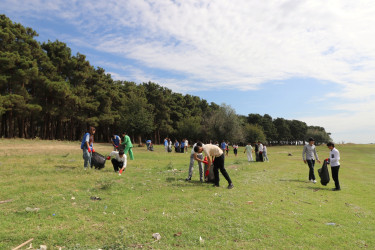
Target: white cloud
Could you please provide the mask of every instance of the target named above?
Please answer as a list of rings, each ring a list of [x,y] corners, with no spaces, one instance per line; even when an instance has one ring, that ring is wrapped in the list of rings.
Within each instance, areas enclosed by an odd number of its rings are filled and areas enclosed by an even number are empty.
[[[371,1],[280,1],[251,1],[245,0],[229,1],[223,0],[179,1],[162,0],[154,1],[139,0],[107,1],[32,1],[8,1],[8,6],[13,6],[13,11],[24,11],[36,15],[48,12],[47,17],[56,15],[77,26],[83,33],[87,43],[101,51],[119,54],[124,57],[134,59],[149,67],[176,71],[186,75],[187,80],[191,77],[215,82],[220,86],[233,86],[242,89],[253,88],[258,84],[273,80],[287,79],[291,77],[308,77],[327,80],[348,86],[353,85],[372,84],[375,80],[375,29],[370,28],[375,25],[375,3]]]
[[[19,0],[3,0],[0,4],[0,8],[6,7],[7,11],[48,20],[57,17],[75,26],[81,33],[80,37],[71,38],[71,42],[92,47],[100,52],[109,53],[138,62],[139,68],[125,69],[111,73],[116,79],[125,79],[130,76],[133,81],[155,81],[176,91],[186,91],[197,88],[226,88],[244,90],[256,89],[262,84],[277,80],[281,81],[291,78],[313,78],[340,85],[342,91],[329,93],[325,93],[325,98],[337,101],[338,105],[331,105],[326,109],[351,111],[351,117],[358,119],[363,126],[373,126],[372,113],[375,107],[371,101],[375,94],[375,2],[370,0],[333,0],[327,1],[287,0],[253,1],[245,0],[190,0],[182,1],[160,0],[100,0],[96,1],[38,0],[23,1]],[[329,126],[337,126],[335,121],[339,121],[340,128],[348,130],[359,127],[342,114],[310,119]],[[146,68],[171,72],[182,77],[162,76],[147,72]],[[346,105],[346,100],[350,100],[350,105]]]

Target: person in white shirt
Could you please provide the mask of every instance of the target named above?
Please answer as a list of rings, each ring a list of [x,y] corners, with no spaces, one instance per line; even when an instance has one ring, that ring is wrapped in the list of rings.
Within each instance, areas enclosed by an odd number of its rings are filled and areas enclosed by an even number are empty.
[[[184,144],[185,149],[185,153],[189,152],[188,151],[188,145],[189,147],[188,142],[188,141],[189,140],[185,139],[185,146]]]
[[[237,157],[238,150],[238,146],[239,145],[235,144],[233,146],[234,151],[234,155]]]
[[[259,149],[258,147],[259,153],[259,161],[262,162],[263,162],[263,144],[259,141],[258,140]]]
[[[253,161],[253,157],[252,155],[253,149],[250,142],[246,145],[244,152],[245,153],[246,151],[247,155],[247,158],[249,162],[252,161]]]
[[[224,166],[224,154],[222,149],[215,145],[207,144],[202,146],[198,146],[198,145],[193,148],[196,153],[200,153],[204,152],[207,157],[209,168],[211,165],[213,157],[214,159],[213,163],[214,165],[214,186],[219,187],[219,169],[227,181],[228,183],[228,189],[232,189],[234,186]],[[198,161],[203,162],[203,160],[199,159],[197,159]]]
[[[202,153],[197,153],[194,151],[194,147],[198,145],[198,146],[202,146],[204,145],[200,142],[198,142],[193,145],[193,149],[192,149],[190,158],[189,171],[188,178],[186,178],[186,181],[190,181],[192,177],[194,166],[194,161],[196,160],[198,161],[200,178],[200,182],[202,183],[204,182],[203,169],[203,164],[198,159],[202,160],[203,158],[203,157]]]
[[[306,165],[307,162],[309,169],[309,180],[315,184],[316,182],[314,171],[315,159],[320,163],[320,161],[317,154],[316,149],[314,144],[315,142],[313,138],[309,138],[309,144],[308,144],[304,146],[302,156],[303,156],[303,160]]]
[[[267,154],[267,149],[266,145],[263,145],[263,157],[264,161],[270,162],[269,161]]]
[[[339,151],[335,148],[334,143],[331,142],[327,143],[327,146],[330,150],[329,165],[330,163],[331,167],[332,177],[335,183],[335,188],[331,190],[335,191],[339,191],[341,190],[339,182],[338,173],[339,175],[340,164],[339,159],[340,161],[340,155]]]
[[[121,151],[112,151],[108,157],[107,156],[108,161],[110,158],[115,172],[119,173],[119,170],[123,170],[121,172],[126,169],[127,163],[127,157],[125,153],[124,155],[124,150],[119,150]]]

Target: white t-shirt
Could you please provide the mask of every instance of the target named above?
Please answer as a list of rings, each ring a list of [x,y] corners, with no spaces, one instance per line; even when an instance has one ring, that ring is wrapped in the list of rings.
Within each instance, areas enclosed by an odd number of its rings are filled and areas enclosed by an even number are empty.
[[[119,152],[115,151],[113,151],[110,153],[110,157],[115,159],[119,162],[124,162],[123,166],[126,168],[127,162],[127,156],[125,154],[121,157],[119,156]]]
[[[206,156],[211,156],[218,157],[222,155],[223,153],[222,149],[215,145],[207,144],[208,145],[203,145],[203,152],[204,152]]]
[[[259,152],[263,152],[263,144],[260,143],[259,146]]]
[[[340,155],[339,151],[335,148],[333,148],[330,152],[330,163],[331,167],[336,167],[340,165],[339,159],[340,161]]]

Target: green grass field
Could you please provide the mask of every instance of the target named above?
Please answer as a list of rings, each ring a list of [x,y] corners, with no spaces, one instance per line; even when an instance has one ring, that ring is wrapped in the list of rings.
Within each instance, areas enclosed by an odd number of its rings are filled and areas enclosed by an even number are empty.
[[[226,168],[235,186],[232,190],[226,189],[227,183],[221,174],[221,187],[216,188],[209,184],[199,182],[198,166],[195,168],[192,182],[186,182],[190,154],[165,153],[162,147],[156,146],[154,152],[147,152],[145,148],[134,148],[135,161],[128,160],[127,171],[121,177],[114,173],[111,163],[107,162],[103,170],[83,170],[83,160],[79,142],[38,141],[22,140],[0,140],[0,249],[11,249],[32,238],[34,249],[46,244],[49,249],[100,249],[150,248],[163,249],[181,248],[186,249],[204,248],[211,249],[250,249],[281,248],[334,249],[375,248],[375,145],[336,145],[341,154],[340,180],[342,191],[333,193],[333,179],[327,186],[307,182],[308,168],[302,161],[302,146],[268,147],[270,162],[249,164],[241,147],[237,158],[231,153],[225,160]],[[107,154],[113,149],[109,144],[96,144],[96,152]],[[317,150],[321,159],[327,158],[329,150],[324,146],[318,146]],[[158,232],[162,238],[157,241],[151,236]],[[26,212],[27,208],[40,208],[37,212]],[[92,200],[93,196],[102,200]],[[317,163],[316,170],[322,165]]]

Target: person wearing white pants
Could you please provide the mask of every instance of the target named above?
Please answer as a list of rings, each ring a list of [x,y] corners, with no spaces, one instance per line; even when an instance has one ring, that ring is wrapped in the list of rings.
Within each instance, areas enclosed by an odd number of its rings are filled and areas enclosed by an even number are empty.
[[[246,152],[247,154],[247,158],[249,162],[252,161],[253,161],[253,157],[252,155],[253,149],[250,142],[246,145],[244,153]]]

